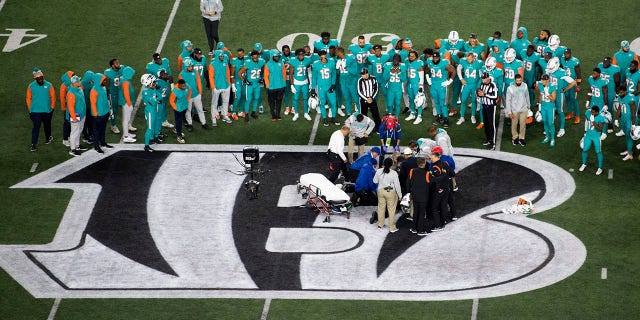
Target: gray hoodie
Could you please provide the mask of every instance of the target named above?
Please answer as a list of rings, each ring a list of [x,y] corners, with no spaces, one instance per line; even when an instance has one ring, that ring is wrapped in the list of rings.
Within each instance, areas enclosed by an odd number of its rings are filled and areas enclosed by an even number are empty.
[[[523,82],[519,87],[514,83],[509,86],[507,90],[506,97],[506,103],[505,114],[508,115],[512,113],[514,114],[522,112],[526,112],[530,106],[529,95],[527,85]]]

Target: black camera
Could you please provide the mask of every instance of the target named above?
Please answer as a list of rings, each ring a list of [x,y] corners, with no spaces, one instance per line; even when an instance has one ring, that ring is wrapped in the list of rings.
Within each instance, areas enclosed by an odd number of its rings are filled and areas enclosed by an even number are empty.
[[[246,165],[255,164],[259,163],[259,157],[260,159],[259,151],[258,147],[253,146],[243,147],[243,160]]]

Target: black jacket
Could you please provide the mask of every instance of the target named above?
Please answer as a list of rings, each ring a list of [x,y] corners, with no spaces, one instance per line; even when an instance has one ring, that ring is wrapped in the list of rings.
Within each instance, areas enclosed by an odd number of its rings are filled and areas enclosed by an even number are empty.
[[[413,201],[420,202],[428,202],[430,185],[432,180],[431,173],[428,169],[416,167],[411,170],[406,183],[407,189],[411,194]]]

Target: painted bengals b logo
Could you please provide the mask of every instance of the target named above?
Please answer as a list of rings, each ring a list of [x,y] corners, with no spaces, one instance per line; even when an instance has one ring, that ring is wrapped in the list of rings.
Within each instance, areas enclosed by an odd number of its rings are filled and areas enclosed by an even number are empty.
[[[458,213],[463,217],[440,232],[422,238],[410,233],[402,220],[398,222],[403,231],[392,234],[374,228],[367,222],[373,207],[356,207],[348,220],[338,216],[327,225],[309,209],[299,207],[304,204],[293,185],[302,173],[325,171],[324,147],[292,146],[264,146],[262,161],[271,172],[262,182],[260,198],[248,202],[242,189],[246,177],[229,173],[239,169],[232,153],[221,146],[167,146],[166,150],[149,155],[126,146],[105,158],[90,153],[73,159],[18,184],[14,188],[70,188],[74,194],[53,242],[45,245],[0,246],[0,265],[36,297],[104,297],[109,296],[204,297],[399,299],[421,300],[438,299],[463,299],[513,294],[546,286],[568,277],[583,264],[587,252],[580,241],[565,230],[527,217],[498,213],[524,194],[533,199],[538,213],[568,200],[575,188],[573,180],[566,172],[550,163],[520,155],[471,149],[457,149],[456,161],[461,190],[457,195]]]

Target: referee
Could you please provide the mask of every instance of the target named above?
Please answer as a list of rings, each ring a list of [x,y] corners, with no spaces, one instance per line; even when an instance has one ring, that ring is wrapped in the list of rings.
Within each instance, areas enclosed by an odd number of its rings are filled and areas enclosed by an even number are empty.
[[[498,90],[496,85],[490,76],[487,72],[483,72],[481,76],[482,82],[480,86],[477,90],[477,94],[479,101],[482,105],[483,116],[485,124],[484,128],[486,140],[483,144],[490,150],[495,150],[495,113],[498,96]]]
[[[371,76],[367,68],[362,68],[361,73],[361,78],[357,82],[357,88],[359,97],[360,109],[361,113],[366,116],[368,115],[368,111],[371,110],[371,112],[376,128],[380,127],[381,121],[377,104],[376,98],[378,91],[378,82],[375,76]]]

